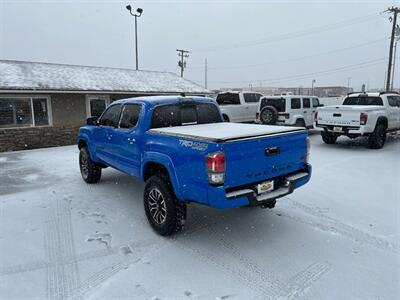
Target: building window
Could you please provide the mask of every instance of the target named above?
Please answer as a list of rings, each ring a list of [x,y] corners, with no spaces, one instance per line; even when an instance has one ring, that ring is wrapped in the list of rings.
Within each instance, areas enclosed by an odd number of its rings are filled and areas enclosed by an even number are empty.
[[[46,97],[36,97],[32,98],[28,97],[0,97],[0,128],[22,127],[45,126],[51,125],[50,124],[49,99]]]
[[[105,111],[106,107],[110,104],[110,100],[109,96],[99,95],[88,95],[87,98],[87,117],[100,117],[101,114]]]

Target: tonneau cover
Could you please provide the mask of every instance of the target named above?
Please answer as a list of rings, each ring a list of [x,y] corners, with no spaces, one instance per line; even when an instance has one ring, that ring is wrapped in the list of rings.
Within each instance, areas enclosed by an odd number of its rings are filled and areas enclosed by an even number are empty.
[[[161,128],[151,129],[148,131],[151,133],[155,133],[171,135],[212,141],[217,142],[223,142],[233,140],[248,138],[252,138],[260,136],[274,135],[276,134],[293,132],[306,130],[304,128],[281,126],[260,125],[254,124],[246,124],[238,123],[222,122],[220,123],[203,124]]]

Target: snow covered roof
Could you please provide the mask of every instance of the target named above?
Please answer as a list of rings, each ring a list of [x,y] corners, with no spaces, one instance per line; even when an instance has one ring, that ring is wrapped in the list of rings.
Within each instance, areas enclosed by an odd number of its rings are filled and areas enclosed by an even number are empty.
[[[210,92],[194,82],[184,79],[173,73],[169,72],[148,71],[101,67],[70,65],[4,60],[0,60],[0,90],[24,90],[47,91],[78,91],[144,93],[170,93],[209,94]]]

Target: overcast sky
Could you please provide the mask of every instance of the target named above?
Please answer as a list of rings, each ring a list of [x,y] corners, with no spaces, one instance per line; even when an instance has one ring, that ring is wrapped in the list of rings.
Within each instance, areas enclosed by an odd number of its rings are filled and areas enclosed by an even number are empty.
[[[349,77],[351,86],[358,90],[363,82],[371,88],[383,87],[388,54],[391,25],[388,14],[380,13],[392,5],[400,5],[400,1],[324,1],[131,1],[133,8],[141,7],[144,11],[138,22],[139,54],[139,69],[178,72],[176,47],[190,50],[185,77],[204,85],[204,59],[208,60],[208,88],[262,86],[310,86],[313,78],[317,85],[347,85]],[[125,8],[130,1],[18,1],[0,0],[0,59],[5,59],[130,68],[135,68],[134,45],[134,20]],[[400,85],[400,77],[397,71],[396,85]]]

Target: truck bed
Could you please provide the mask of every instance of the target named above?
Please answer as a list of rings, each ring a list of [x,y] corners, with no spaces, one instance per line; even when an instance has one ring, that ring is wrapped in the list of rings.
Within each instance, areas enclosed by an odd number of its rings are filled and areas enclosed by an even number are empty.
[[[252,124],[244,124],[223,122],[221,123],[203,124],[161,128],[153,129],[149,130],[150,133],[156,133],[203,140],[215,142],[224,142],[242,139],[253,138],[265,136],[276,135],[293,132],[304,131],[304,128],[281,126],[260,125]]]

